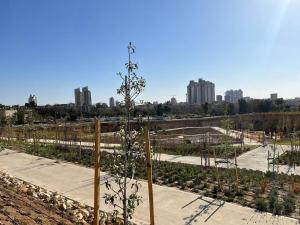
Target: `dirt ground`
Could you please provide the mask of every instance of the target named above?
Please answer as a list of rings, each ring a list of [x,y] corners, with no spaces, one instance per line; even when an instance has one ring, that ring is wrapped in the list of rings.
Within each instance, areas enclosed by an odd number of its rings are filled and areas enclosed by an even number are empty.
[[[54,208],[52,208],[45,203],[40,200],[30,196],[22,192],[10,187],[5,184],[0,179],[0,225],[63,225],[67,225],[76,224],[72,220],[65,215],[62,215],[62,213]]]

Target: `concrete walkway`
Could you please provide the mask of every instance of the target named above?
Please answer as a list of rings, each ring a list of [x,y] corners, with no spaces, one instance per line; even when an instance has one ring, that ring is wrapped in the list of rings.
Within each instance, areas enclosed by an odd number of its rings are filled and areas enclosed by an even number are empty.
[[[244,144],[247,145],[261,145],[261,143],[260,143],[255,140],[245,137],[244,138]],[[242,132],[235,130],[229,130],[228,135],[234,138],[240,138],[240,137],[242,133]],[[222,128],[218,127],[210,127],[213,129],[220,132],[220,133],[225,134],[226,134],[226,130]]]
[[[268,164],[267,160],[268,156],[268,150],[272,158],[273,151],[270,145],[269,145],[265,147],[259,147],[253,150],[247,152],[237,157],[237,163],[239,168],[243,168],[247,169],[258,170],[264,172],[268,171]],[[197,156],[186,156],[176,155],[162,154],[158,154],[154,157],[163,161],[182,163],[196,165],[201,165],[201,158]],[[274,167],[274,170],[288,174],[300,175],[300,166],[292,167],[285,165],[280,165]],[[281,155],[285,151],[289,151],[289,146],[283,146],[282,147],[278,147],[277,152]],[[219,163],[218,166],[220,167],[227,168],[227,163]],[[232,168],[234,167],[234,160],[230,159],[229,167]],[[214,167],[214,158],[210,158],[210,165]],[[269,170],[272,171],[273,169],[272,163],[270,165]],[[113,152],[113,150],[103,149],[105,151]],[[224,159],[215,159],[218,161],[224,161]],[[203,166],[204,164],[204,158],[203,160]]]
[[[162,186],[154,185],[156,225],[194,225],[198,224],[217,225],[260,225],[271,225],[275,224],[282,225],[286,225],[299,224],[297,220],[290,218],[274,216],[268,213],[259,213],[252,209],[229,203],[225,203],[220,201],[209,198],[203,198],[199,195],[192,193],[182,191],[172,188]],[[93,207],[93,175],[94,173],[92,169],[83,167],[69,163],[59,162],[52,160],[10,150],[5,150],[0,153],[0,170],[18,178],[32,183],[45,188],[51,191],[55,191],[65,196],[89,205]],[[149,219],[148,214],[147,182],[141,182],[142,186],[140,192],[144,200],[135,213],[134,218],[141,224],[148,224]],[[109,175],[105,173],[101,173],[101,195],[103,196],[106,191],[104,184],[104,179],[110,179]],[[103,199],[101,199],[101,210],[109,211],[112,209],[105,205]]]

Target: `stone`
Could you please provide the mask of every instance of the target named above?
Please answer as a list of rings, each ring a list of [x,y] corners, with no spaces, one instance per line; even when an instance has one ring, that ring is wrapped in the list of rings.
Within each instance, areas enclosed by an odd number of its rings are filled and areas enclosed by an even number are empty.
[[[88,218],[90,214],[88,210],[83,208],[83,209],[78,210],[80,211],[80,213],[85,217],[83,218]]]
[[[59,209],[63,211],[64,211],[68,208],[67,207],[65,203],[61,203],[59,206]]]

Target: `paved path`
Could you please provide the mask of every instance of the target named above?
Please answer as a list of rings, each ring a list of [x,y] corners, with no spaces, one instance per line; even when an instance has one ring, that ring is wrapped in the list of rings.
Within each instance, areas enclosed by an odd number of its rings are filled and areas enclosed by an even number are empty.
[[[260,143],[255,140],[245,137],[245,134],[244,137],[244,144],[247,145],[261,145],[261,143]],[[234,130],[230,130],[228,133],[228,135],[234,138],[240,138],[240,137],[242,133],[242,132]],[[222,128],[218,127],[211,127],[211,128],[224,134],[226,134],[226,130]]]
[[[268,150],[273,155],[273,151],[270,145],[264,147],[259,147],[253,150],[247,152],[237,157],[237,163],[239,168],[243,168],[247,169],[258,170],[264,172],[268,171],[268,166],[267,160],[268,154]],[[176,155],[162,154],[157,154],[159,155],[155,157],[163,161],[183,163],[197,165],[201,165],[201,158],[196,156],[186,156]],[[289,174],[295,174],[300,175],[300,166],[296,166],[295,168],[284,165],[279,165],[278,171]],[[289,150],[289,146],[278,147],[279,156],[285,151]],[[227,163],[219,163],[218,166],[220,167],[227,168]],[[210,157],[210,165],[214,167],[214,159]],[[232,168],[234,167],[233,163],[234,163],[233,159],[230,160],[231,164],[228,166]],[[271,163],[269,170],[272,172],[273,168]],[[103,151],[107,151],[112,152],[111,150],[103,149]],[[225,161],[221,159],[217,159],[217,161]],[[275,166],[275,171],[277,171],[277,166]],[[203,166],[204,164],[204,158],[203,160]]]
[[[275,224],[282,225],[286,225],[299,224],[297,220],[284,217],[273,216],[268,213],[259,213],[252,209],[229,203],[222,202],[209,198],[203,198],[199,195],[182,191],[172,188],[162,186],[154,185],[156,224],[161,225],[195,225],[199,224],[216,225],[260,225],[271,225]],[[0,153],[0,170],[18,178],[32,183],[52,191],[56,191],[65,196],[87,204],[93,207],[93,170],[91,169],[68,163],[61,162],[17,152],[10,150],[5,150]],[[147,186],[146,182],[142,182],[142,187],[140,192],[143,197],[144,201],[138,208],[134,217],[141,224],[146,224],[149,220],[148,213]],[[106,191],[104,186],[103,181],[110,178],[107,173],[101,173],[101,196]],[[101,209],[107,211],[111,210],[104,203],[101,198]]]
[[[35,139],[37,140],[31,139],[26,139],[26,141],[30,143],[34,143],[35,140],[37,144],[38,143],[44,143],[53,144],[58,143],[64,145],[72,145],[86,147],[94,147],[94,142],[86,142],[80,141],[82,142],[76,141],[69,141],[57,140],[57,141],[53,139]],[[100,143],[100,146],[106,148],[117,148],[121,146],[120,144],[106,143]],[[8,138],[4,137],[0,137],[0,139],[4,140],[8,140]],[[18,139],[14,138],[11,138],[11,140],[15,141]]]

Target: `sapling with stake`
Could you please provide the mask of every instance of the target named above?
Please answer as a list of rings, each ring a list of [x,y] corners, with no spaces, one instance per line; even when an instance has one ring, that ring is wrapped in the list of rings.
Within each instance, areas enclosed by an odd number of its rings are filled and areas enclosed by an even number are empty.
[[[118,76],[122,79],[122,83],[119,89],[117,90],[118,94],[122,96],[123,100],[122,105],[125,112],[125,117],[119,133],[121,140],[122,151],[116,151],[114,152],[110,170],[113,175],[113,181],[109,180],[105,182],[106,187],[110,192],[105,194],[105,203],[111,205],[114,209],[114,217],[119,216],[121,210],[123,221],[125,225],[129,224],[129,220],[132,216],[136,208],[142,200],[138,193],[141,185],[135,176],[135,169],[138,167],[140,162],[144,160],[144,140],[142,132],[143,132],[142,128],[138,130],[133,128],[132,123],[132,116],[136,98],[138,97],[145,87],[145,80],[141,77],[137,75],[135,71],[138,69],[138,65],[132,62],[131,57],[135,51],[135,47],[129,42],[128,51],[128,63],[126,63],[127,74],[118,73]]]

